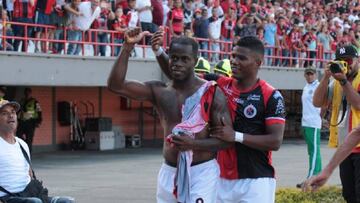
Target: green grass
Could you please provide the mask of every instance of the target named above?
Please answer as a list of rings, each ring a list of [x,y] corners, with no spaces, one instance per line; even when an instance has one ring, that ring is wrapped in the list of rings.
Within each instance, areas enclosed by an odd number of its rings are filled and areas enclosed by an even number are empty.
[[[314,192],[303,192],[299,189],[291,188],[281,188],[277,190],[276,195],[276,203],[346,203],[342,196],[341,189],[341,188],[333,186],[327,186],[329,187],[324,187],[319,190],[320,191]]]

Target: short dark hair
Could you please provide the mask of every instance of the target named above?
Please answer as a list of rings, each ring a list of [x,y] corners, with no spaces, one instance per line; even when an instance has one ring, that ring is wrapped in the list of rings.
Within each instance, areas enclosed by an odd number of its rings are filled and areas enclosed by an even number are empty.
[[[171,50],[173,45],[175,44],[188,45],[192,46],[192,51],[194,56],[197,57],[198,55],[198,43],[192,38],[184,36],[180,36],[180,37],[173,38],[171,41],[169,49]]]
[[[264,55],[264,46],[261,40],[254,36],[246,36],[237,41],[236,46],[243,47],[248,49],[259,54]]]

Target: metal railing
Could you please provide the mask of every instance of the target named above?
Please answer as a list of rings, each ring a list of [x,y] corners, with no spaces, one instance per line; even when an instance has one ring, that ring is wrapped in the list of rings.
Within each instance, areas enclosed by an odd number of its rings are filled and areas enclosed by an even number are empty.
[[[3,26],[2,35],[0,35],[2,50],[7,50],[7,41],[12,42],[18,40],[22,41],[23,51],[25,52],[29,52],[29,41],[36,43],[46,43],[43,52],[48,53],[48,44],[52,44],[53,49],[57,49],[55,53],[69,54],[67,49],[72,48],[80,49],[76,46],[80,46],[81,50],[78,54],[85,55],[84,46],[88,45],[93,46],[94,55],[98,55],[98,48],[102,46],[105,47],[110,47],[110,54],[106,54],[109,56],[115,56],[115,48],[121,48],[122,43],[115,43],[116,35],[121,34],[121,33],[117,31],[108,30],[90,29],[86,31],[74,30],[64,27],[58,27],[47,25],[34,24],[5,21],[0,21]],[[265,46],[265,58],[264,65],[271,66],[301,67],[310,65],[319,67],[332,58],[334,51],[324,51],[323,46],[319,43],[315,50],[308,50],[296,51],[293,49],[271,46]],[[232,42],[221,40],[214,40],[199,38],[194,38],[198,41],[200,49],[199,48],[200,55],[214,62],[220,59],[229,58],[232,47]],[[35,28],[42,28],[46,37],[50,32],[58,34],[58,39],[36,38],[29,34],[31,34]],[[150,45],[146,45],[144,39],[141,44],[137,44],[136,47],[142,49],[142,54],[137,56],[145,58],[149,57],[147,50],[151,49]],[[7,33],[7,26],[13,27],[19,25],[22,29],[22,33],[15,35]],[[167,27],[166,29],[164,39],[164,48],[168,49],[169,43],[172,37]],[[97,38],[98,34],[103,34],[106,33],[107,42],[99,42]],[[75,33],[81,36],[81,40],[71,40],[69,35],[73,35]]]

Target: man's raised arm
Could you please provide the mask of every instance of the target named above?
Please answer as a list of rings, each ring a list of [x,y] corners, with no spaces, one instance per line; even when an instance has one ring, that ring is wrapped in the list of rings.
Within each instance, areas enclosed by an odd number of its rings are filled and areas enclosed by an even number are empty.
[[[125,34],[125,41],[121,50],[120,56],[117,59],[114,64],[108,79],[108,86],[109,90],[118,94],[132,99],[152,101],[153,97],[152,90],[150,84],[136,81],[127,80],[125,79],[127,71],[128,65],[128,61],[135,44],[141,41],[143,37],[150,33],[146,31],[142,33],[139,27],[134,29],[128,30]]]
[[[160,67],[164,74],[170,79],[171,79],[170,73],[169,70],[169,58],[165,51],[162,47],[163,43],[164,33],[164,31],[162,27],[160,27],[158,31],[154,33],[152,38],[151,41],[152,48],[155,54]]]

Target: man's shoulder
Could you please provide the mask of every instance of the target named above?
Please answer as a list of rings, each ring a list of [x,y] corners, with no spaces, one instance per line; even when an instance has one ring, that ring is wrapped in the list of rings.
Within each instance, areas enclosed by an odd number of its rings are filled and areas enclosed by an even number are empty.
[[[146,85],[152,89],[152,91],[159,91],[164,90],[169,87],[169,84],[161,81],[148,81],[144,83],[146,84],[144,85]]]
[[[21,139],[17,137],[15,137],[16,141],[18,142],[20,146],[24,148],[28,155],[31,154],[29,152],[29,148],[25,141],[24,141]]]

